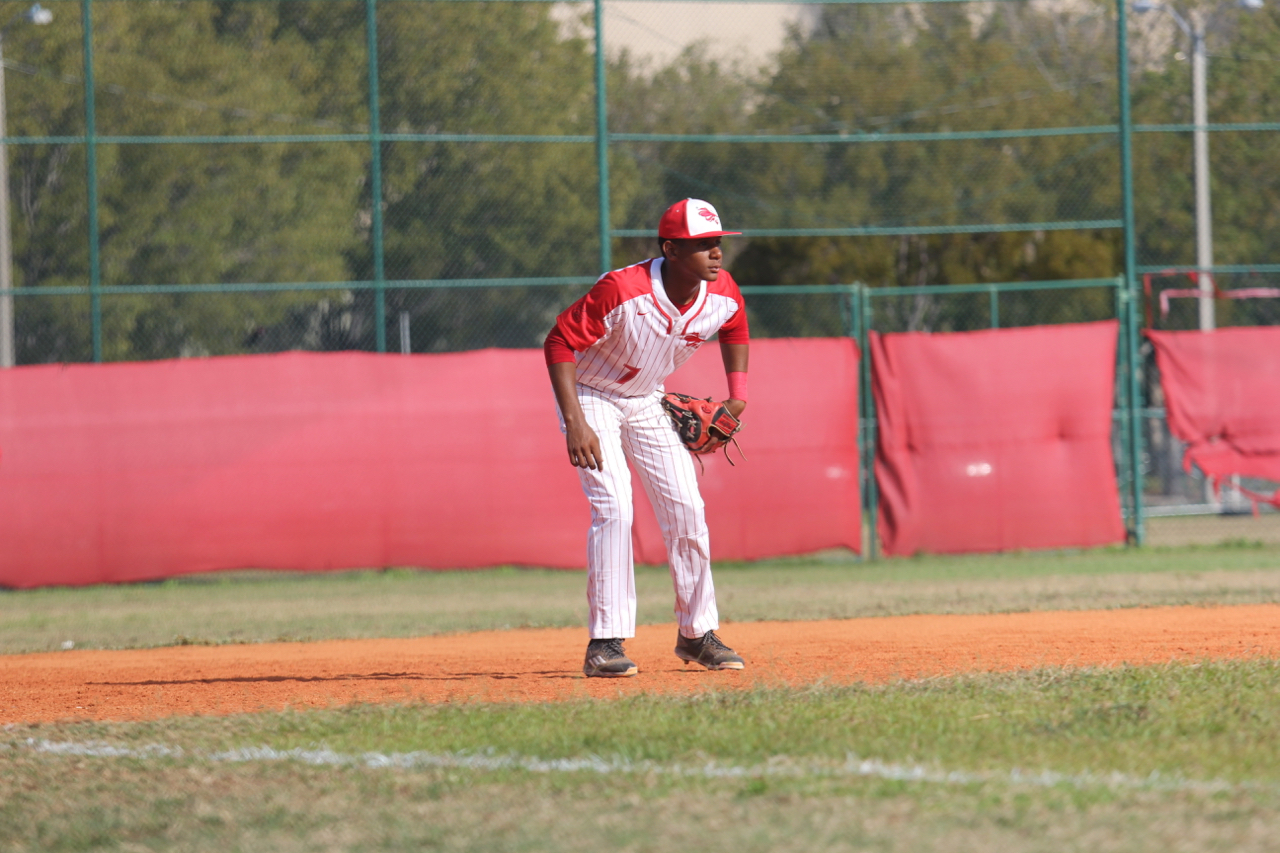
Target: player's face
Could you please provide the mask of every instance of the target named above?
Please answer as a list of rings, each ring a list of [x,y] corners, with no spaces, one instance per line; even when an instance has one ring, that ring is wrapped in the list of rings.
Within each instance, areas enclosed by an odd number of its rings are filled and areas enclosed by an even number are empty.
[[[704,281],[715,281],[719,274],[724,253],[721,248],[721,236],[705,238],[697,238],[682,240],[669,240],[668,244],[672,247],[667,254],[668,261]]]

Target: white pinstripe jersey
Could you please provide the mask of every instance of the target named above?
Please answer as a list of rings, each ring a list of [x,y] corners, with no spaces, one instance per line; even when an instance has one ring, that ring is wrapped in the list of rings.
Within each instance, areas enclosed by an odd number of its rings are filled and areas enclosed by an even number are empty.
[[[702,282],[693,304],[682,314],[666,295],[662,280],[662,258],[656,258],[604,274],[586,294],[557,317],[556,326],[566,342],[576,353],[577,382],[602,391],[626,397],[645,397],[661,387],[665,379],[722,329],[737,342],[747,339],[747,321],[744,303],[737,285],[728,272],[722,269],[714,282]]]

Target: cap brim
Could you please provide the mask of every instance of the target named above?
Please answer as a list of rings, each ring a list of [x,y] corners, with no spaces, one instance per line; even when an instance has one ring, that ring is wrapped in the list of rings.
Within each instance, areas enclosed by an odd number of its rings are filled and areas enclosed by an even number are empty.
[[[712,231],[686,237],[679,237],[659,234],[659,239],[670,239],[675,240],[679,239],[688,240],[694,240],[709,237],[740,235],[743,232],[718,231]]]

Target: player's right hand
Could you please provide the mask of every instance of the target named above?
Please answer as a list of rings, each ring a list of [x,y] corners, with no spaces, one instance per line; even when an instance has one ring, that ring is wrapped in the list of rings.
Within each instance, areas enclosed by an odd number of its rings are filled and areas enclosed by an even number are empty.
[[[569,426],[566,430],[566,440],[568,453],[571,463],[577,467],[603,470],[603,463],[600,443],[597,435],[590,426],[583,424],[579,426]]]

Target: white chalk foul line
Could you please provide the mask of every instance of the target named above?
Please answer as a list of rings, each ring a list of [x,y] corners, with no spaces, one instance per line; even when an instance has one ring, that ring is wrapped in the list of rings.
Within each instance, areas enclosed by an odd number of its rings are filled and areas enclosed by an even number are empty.
[[[995,783],[1046,788],[1058,787],[1212,793],[1252,790],[1280,791],[1280,786],[1266,783],[1190,779],[1156,772],[1141,777],[1116,772],[1071,774],[1045,770],[963,771],[938,769],[849,756],[842,762],[798,761],[782,755],[762,764],[738,765],[712,761],[696,764],[671,763],[592,756],[553,759],[483,753],[432,753],[426,752],[345,754],[326,749],[277,749],[261,746],[222,751],[194,751],[166,745],[127,747],[97,741],[75,742],[28,739],[0,745],[0,750],[27,750],[42,754],[141,760],[184,759],[223,763],[242,763],[292,761],[319,766],[362,767],[372,769],[458,769],[484,771],[518,770],[533,773],[574,773],[658,775],[713,779],[820,778],[868,778],[892,781],[956,785]]]

